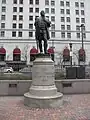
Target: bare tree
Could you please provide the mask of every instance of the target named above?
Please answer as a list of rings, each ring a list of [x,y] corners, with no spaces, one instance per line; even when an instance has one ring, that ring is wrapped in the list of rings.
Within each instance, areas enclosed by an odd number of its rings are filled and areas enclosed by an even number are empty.
[[[26,45],[25,45],[22,51],[22,58],[25,60],[23,61],[27,61],[27,56],[28,48],[29,48],[28,44]]]
[[[56,52],[57,56],[56,54],[58,61],[59,59],[58,63],[59,67],[63,68],[62,67],[63,57],[62,52],[58,51],[60,52]]]

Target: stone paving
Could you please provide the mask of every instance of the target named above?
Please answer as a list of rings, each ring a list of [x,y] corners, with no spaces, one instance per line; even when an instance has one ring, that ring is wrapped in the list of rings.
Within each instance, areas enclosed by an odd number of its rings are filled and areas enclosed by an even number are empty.
[[[0,120],[90,120],[90,94],[81,94],[79,95],[64,95],[63,99],[64,101],[63,106],[62,106],[58,109],[59,108],[52,109],[48,108],[50,109],[36,109],[34,108],[30,109],[29,107],[25,106],[24,107],[23,100],[25,98],[21,97],[14,97],[10,96],[4,97],[0,97]]]

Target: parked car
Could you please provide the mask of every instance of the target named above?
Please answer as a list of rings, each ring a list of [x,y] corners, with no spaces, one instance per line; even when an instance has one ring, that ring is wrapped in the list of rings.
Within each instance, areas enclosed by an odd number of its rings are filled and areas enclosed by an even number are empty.
[[[30,67],[24,67],[24,68],[19,70],[19,72],[24,73],[28,73],[32,72],[32,68]]]
[[[7,73],[12,73],[13,72],[13,68],[11,67],[2,67],[1,70],[2,72]]]
[[[29,76],[31,79],[32,75],[32,68],[30,67],[26,67],[24,68],[20,70],[19,69],[19,73],[21,73],[25,76]]]

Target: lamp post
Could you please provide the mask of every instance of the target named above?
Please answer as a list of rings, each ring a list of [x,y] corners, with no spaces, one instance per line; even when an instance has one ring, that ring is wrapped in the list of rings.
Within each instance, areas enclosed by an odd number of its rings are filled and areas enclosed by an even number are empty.
[[[72,68],[72,43],[69,43],[70,49],[70,64]]]
[[[81,26],[81,31],[82,43],[82,49],[84,49],[83,40],[83,30],[84,24],[81,24],[80,28]]]

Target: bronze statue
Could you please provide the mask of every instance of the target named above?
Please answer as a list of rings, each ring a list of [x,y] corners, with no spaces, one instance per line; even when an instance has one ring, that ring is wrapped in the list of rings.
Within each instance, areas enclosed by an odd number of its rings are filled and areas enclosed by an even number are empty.
[[[35,35],[38,46],[39,44],[40,53],[42,53],[43,52],[42,47],[42,39],[44,42],[44,52],[46,55],[47,51],[47,45],[48,47],[47,40],[51,39],[50,38],[49,33],[49,29],[51,22],[47,19],[46,19],[44,11],[41,11],[40,14],[41,16],[40,17],[35,19],[35,25],[34,23],[36,30],[36,35]]]

